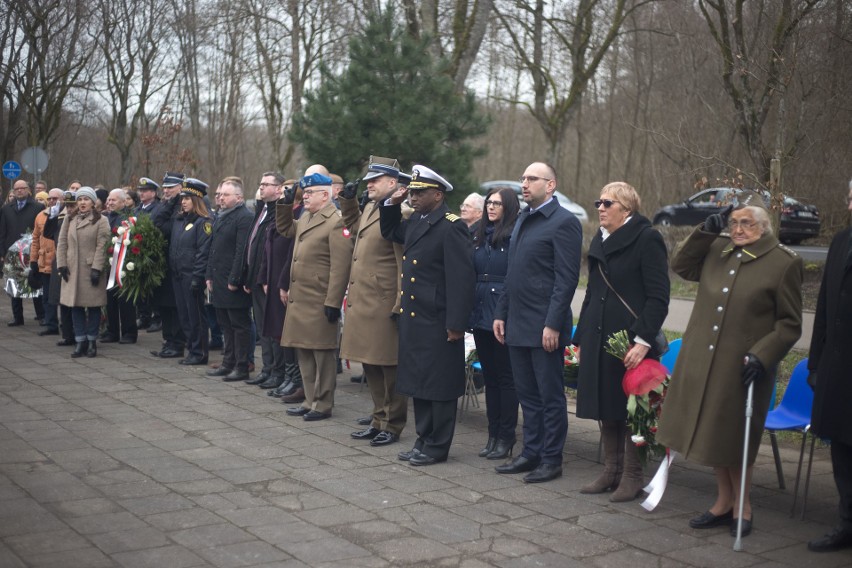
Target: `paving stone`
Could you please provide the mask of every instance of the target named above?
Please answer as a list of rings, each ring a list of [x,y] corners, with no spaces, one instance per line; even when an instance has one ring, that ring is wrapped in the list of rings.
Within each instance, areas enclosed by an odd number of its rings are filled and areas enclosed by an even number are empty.
[[[232,525],[223,523],[215,525],[205,525],[173,532],[169,535],[173,540],[191,549],[197,550],[203,548],[214,546],[219,546],[252,540],[253,536],[242,530]]]
[[[310,565],[325,562],[338,562],[345,565],[347,559],[369,556],[370,552],[364,548],[337,537],[330,535],[326,538],[310,542],[298,542],[290,544],[285,548],[288,554]]]
[[[266,506],[262,507],[245,508],[234,510],[225,510],[219,511],[219,515],[241,528],[263,525],[276,525],[297,522],[297,517],[288,513],[277,507]]]
[[[205,509],[196,507],[191,509],[186,509],[170,512],[149,515],[144,518],[146,522],[164,531],[172,531],[191,528],[204,525],[220,524],[223,522],[223,518]]]
[[[72,528],[85,535],[102,533],[119,530],[134,529],[144,527],[145,523],[135,516],[128,512],[115,512],[117,513],[98,514],[81,517],[70,518],[65,520]]]
[[[57,502],[51,504],[51,509],[57,513],[60,517],[77,517],[97,514],[110,513],[114,513],[122,511],[121,507],[111,500],[103,498],[86,499]]]
[[[164,533],[156,529],[149,527],[143,527],[128,530],[108,532],[91,536],[92,542],[102,551],[107,554],[136,550],[156,548],[172,544]]]
[[[428,538],[408,537],[373,543],[367,547],[394,565],[414,564],[419,562],[432,563],[442,558],[458,556],[458,552],[450,547]]]
[[[3,540],[14,552],[22,557],[27,558],[37,554],[44,554],[91,547],[89,541],[75,532],[67,528],[55,531],[31,534],[25,534],[7,537]],[[6,566],[1,561],[0,566]]]
[[[0,566],[7,568],[26,568],[26,564],[11,550],[0,541]]]
[[[259,564],[279,561],[291,558],[289,555],[267,543],[256,541],[241,543],[198,550],[197,553],[213,565],[222,568],[234,568],[246,566],[255,566]]]
[[[130,499],[123,499],[118,502],[121,506],[135,514],[140,515],[148,515],[176,510],[192,508],[194,505],[191,501],[177,494],[170,492],[163,494]]]
[[[350,524],[368,521],[376,518],[375,515],[358,507],[348,505],[338,506],[311,510],[298,513],[298,517],[303,519],[312,524],[322,527],[328,527],[341,524]]]
[[[141,550],[114,554],[113,556],[124,568],[188,568],[208,565],[205,560],[183,547],[171,545],[159,548]]]

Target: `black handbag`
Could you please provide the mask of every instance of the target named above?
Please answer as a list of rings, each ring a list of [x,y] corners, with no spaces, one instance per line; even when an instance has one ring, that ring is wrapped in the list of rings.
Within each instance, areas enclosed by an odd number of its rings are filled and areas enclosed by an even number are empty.
[[[669,347],[668,341],[662,329],[660,329],[654,338],[652,343],[652,347],[660,357],[669,351]],[[604,273],[600,264],[598,264],[599,271],[602,277],[609,288],[618,298],[633,317],[638,319],[638,315],[634,311],[612,286]]]

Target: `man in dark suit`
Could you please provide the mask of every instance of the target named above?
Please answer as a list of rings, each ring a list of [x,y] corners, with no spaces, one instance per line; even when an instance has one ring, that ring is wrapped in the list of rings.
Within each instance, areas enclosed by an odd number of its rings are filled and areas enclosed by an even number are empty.
[[[156,210],[159,205],[159,199],[157,193],[160,187],[154,180],[146,177],[140,178],[136,189],[141,203],[134,208],[133,214],[137,217],[141,215],[152,215]],[[151,324],[152,320],[160,321],[158,313],[152,313],[151,302],[151,298],[140,298],[136,301],[138,317],[137,326],[140,329],[147,329]]]
[[[262,335],[262,331],[265,313],[266,295],[262,285],[258,283],[258,272],[264,256],[264,247],[266,232],[275,219],[275,203],[281,196],[282,187],[285,177],[278,172],[265,172],[262,177],[259,187],[259,198],[256,202],[254,221],[248,238],[245,262],[244,291],[251,295],[254,320],[261,339],[262,371],[247,384],[255,384],[265,389],[279,387],[284,381],[284,374],[274,374],[275,362],[276,348],[278,342],[274,337]]]
[[[578,281],[581,256],[582,228],[576,217],[561,206],[553,195],[557,185],[556,172],[549,164],[537,162],[528,166],[521,178],[524,202],[530,206],[521,212],[512,234],[505,288],[495,311],[494,333],[497,340],[508,345],[515,383],[524,418],[523,434],[524,450],[518,457],[496,468],[497,473],[510,474],[528,472],[523,481],[530,483],[545,482],[561,476],[562,453],[567,434],[567,410],[562,380],[563,350],[570,340],[573,321],[571,303]]]
[[[2,262],[10,247],[28,230],[32,231],[37,214],[45,207],[33,199],[29,183],[22,179],[17,179],[14,183],[12,191],[14,198],[0,208],[0,274],[2,274]],[[10,326],[19,326],[24,324],[23,305],[23,299],[11,297],[13,319],[6,324]],[[41,295],[33,298],[33,302],[37,318],[42,321],[44,314]]]
[[[136,307],[134,303],[120,296],[118,286],[107,290],[107,328],[100,336],[101,343],[135,344],[137,340],[138,334]],[[114,234],[132,214],[132,210],[126,206],[127,194],[124,189],[118,188],[110,191],[105,203],[105,213]]]
[[[812,434],[831,440],[831,455],[834,479],[840,496],[840,522],[827,536],[807,542],[809,550],[816,552],[828,552],[852,547],[852,423],[848,420],[849,402],[852,397],[852,379],[848,367],[849,358],[846,351],[852,343],[852,229],[845,229],[835,236],[829,249],[818,299],[808,362],[810,373],[808,381],[815,391],[812,415]],[[852,182],[850,181],[846,207],[852,212]]]
[[[242,181],[236,177],[228,177],[222,181],[216,191],[216,197],[220,207],[218,216],[213,226],[206,277],[208,290],[212,292],[212,304],[216,310],[217,321],[222,329],[224,342],[222,363],[219,368],[208,372],[207,375],[221,377],[225,381],[239,381],[248,379],[249,350],[254,348],[250,345],[252,296],[244,291],[244,275],[243,267],[246,251],[246,243],[252,227],[253,214],[245,207]]]
[[[453,185],[428,167],[418,165],[413,168],[412,180],[407,188],[398,189],[380,208],[380,229],[384,237],[404,245],[402,258],[399,319],[399,346],[396,391],[413,398],[417,439],[412,450],[399,453],[399,459],[416,466],[424,466],[446,461],[453,438],[458,398],[465,392],[464,334],[473,305],[475,280],[470,237],[465,223],[449,210],[444,200],[445,193],[453,190]],[[401,204],[408,193],[414,213],[405,221],[402,217]]]

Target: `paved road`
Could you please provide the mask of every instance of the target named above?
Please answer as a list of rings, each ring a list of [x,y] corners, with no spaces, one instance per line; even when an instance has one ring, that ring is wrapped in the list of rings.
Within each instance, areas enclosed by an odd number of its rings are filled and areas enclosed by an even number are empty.
[[[754,476],[755,532],[744,541],[744,552],[734,553],[727,529],[700,531],[688,529],[687,520],[711,505],[715,484],[710,469],[682,463],[675,465],[668,491],[658,510],[648,514],[636,503],[612,504],[605,495],[581,495],[578,489],[597,475],[597,423],[571,417],[563,478],[540,486],[525,485],[518,477],[495,475],[492,463],[475,456],[487,436],[483,409],[476,408],[462,416],[448,463],[417,469],[396,460],[396,452],[413,444],[412,423],[397,445],[377,449],[349,438],[355,419],[371,407],[367,390],[349,381],[350,370],[339,377],[334,416],[325,422],[309,423],[284,415],[284,408],[254,387],[205,378],[202,368],[187,368],[147,355],[159,342],[145,333],[137,345],[104,345],[96,359],[69,359],[70,349],[54,347],[54,338],[37,337],[28,305],[25,328],[0,327],[0,567],[80,568],[120,567],[387,567],[391,566],[494,567],[751,566],[852,566],[852,552],[816,556],[806,551],[804,541],[824,533],[836,519],[836,499],[826,449],[817,449],[806,522],[790,519],[791,490],[779,491],[769,446],[762,446]],[[787,487],[793,487],[797,444],[782,450]],[[0,305],[0,322],[9,317],[8,303]]]
[[[811,246],[803,245],[790,246],[794,250],[807,262],[823,262],[826,260],[828,249],[827,247]]]

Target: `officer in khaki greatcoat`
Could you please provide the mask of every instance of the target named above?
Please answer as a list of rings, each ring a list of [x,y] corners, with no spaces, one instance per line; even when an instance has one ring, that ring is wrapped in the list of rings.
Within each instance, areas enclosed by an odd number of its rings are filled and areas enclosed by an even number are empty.
[[[356,198],[358,181],[347,184],[338,197],[344,222],[355,240],[346,305],[346,323],[343,330],[340,352],[341,357],[361,362],[374,405],[370,426],[351,434],[353,439],[369,440],[372,447],[396,443],[405,425],[407,416],[407,398],[396,392],[398,341],[397,325],[399,276],[402,260],[402,245],[383,238],[380,229],[379,205],[396,190],[400,171],[397,160],[372,156],[365,179],[370,200],[362,213]]]

